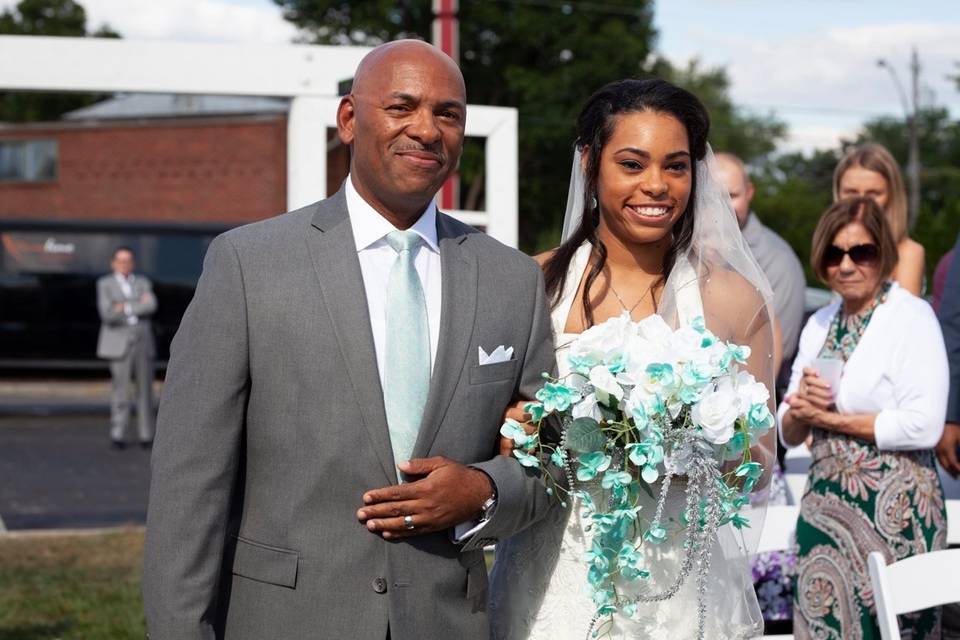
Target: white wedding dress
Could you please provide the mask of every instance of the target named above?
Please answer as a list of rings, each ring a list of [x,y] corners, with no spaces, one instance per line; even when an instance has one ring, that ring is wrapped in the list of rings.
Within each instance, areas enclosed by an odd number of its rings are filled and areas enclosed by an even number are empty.
[[[587,640],[595,607],[586,589],[587,564],[584,558],[590,545],[590,532],[585,532],[581,506],[575,502],[564,509],[557,505],[546,518],[498,545],[490,583],[489,612],[493,640]],[[752,638],[762,635],[762,617],[754,592],[744,545],[730,525],[721,526],[713,552],[706,592],[707,612],[705,637],[711,640]],[[697,637],[698,607],[696,572],[691,572],[678,592],[668,601],[638,605],[635,617],[616,614],[611,621],[597,623],[598,638],[658,640],[683,640]],[[583,244],[571,260],[561,300],[551,314],[560,376],[570,373],[564,355],[577,334],[564,333],[565,324],[590,255],[590,244]],[[636,584],[638,594],[657,594],[672,586],[683,559],[682,534],[675,534],[660,546],[645,545],[646,568],[652,572],[649,579]],[[677,292],[677,312],[682,325],[703,314],[699,289],[695,286]],[[682,481],[675,477],[663,511],[667,529],[676,531],[685,500]],[[646,495],[641,513],[653,514],[657,502]],[[681,257],[674,269],[689,269],[695,281],[691,265]],[[659,482],[654,485],[654,494],[659,495]]]

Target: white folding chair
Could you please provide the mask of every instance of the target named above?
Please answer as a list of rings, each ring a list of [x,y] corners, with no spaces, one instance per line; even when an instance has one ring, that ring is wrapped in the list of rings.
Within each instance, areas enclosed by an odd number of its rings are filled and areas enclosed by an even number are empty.
[[[883,640],[900,640],[900,634],[897,615],[960,601],[960,549],[950,549],[915,555],[888,565],[882,553],[871,552],[868,557],[869,572],[874,591],[878,615],[878,622]]]
[[[757,553],[786,550],[791,548],[799,514],[799,506],[795,505],[783,506],[768,506],[758,544]]]

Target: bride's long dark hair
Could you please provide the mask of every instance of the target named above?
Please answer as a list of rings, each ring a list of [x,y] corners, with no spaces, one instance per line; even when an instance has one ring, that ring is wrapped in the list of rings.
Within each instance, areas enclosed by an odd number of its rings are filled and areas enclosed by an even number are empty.
[[[570,262],[578,248],[586,241],[590,242],[597,257],[587,276],[582,296],[582,302],[588,326],[594,325],[593,308],[589,294],[593,283],[602,272],[607,258],[607,249],[598,236],[599,205],[593,209],[591,201],[597,194],[601,153],[613,133],[616,116],[626,113],[649,111],[672,115],[680,121],[686,130],[693,161],[701,161],[705,155],[710,123],[706,108],[695,95],[666,81],[659,79],[627,79],[607,84],[590,97],[578,117],[576,146],[586,155],[584,209],[580,225],[568,239],[548,258],[543,267],[547,295],[553,306],[558,303],[563,291]],[[662,282],[668,277],[677,256],[688,248],[693,234],[694,215],[692,210],[696,192],[696,168],[692,167],[691,191],[687,207],[673,227],[673,241],[664,258]]]

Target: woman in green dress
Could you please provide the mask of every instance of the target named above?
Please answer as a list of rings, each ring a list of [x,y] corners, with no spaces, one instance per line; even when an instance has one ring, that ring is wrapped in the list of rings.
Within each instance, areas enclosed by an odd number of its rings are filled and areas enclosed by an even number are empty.
[[[812,462],[797,527],[798,565],[794,596],[794,631],[796,639],[853,640],[879,638],[874,597],[867,568],[867,555],[880,550],[890,562],[920,553],[946,548],[946,520],[943,491],[935,467],[933,450],[943,430],[948,388],[948,367],[940,328],[930,306],[889,279],[897,264],[897,246],[882,212],[869,197],[838,201],[823,214],[814,234],[811,262],[816,274],[842,298],[812,315],[803,331],[786,398],[780,408],[782,441],[795,447],[812,435]],[[913,639],[940,638],[940,610],[931,609],[900,617],[901,627]]]

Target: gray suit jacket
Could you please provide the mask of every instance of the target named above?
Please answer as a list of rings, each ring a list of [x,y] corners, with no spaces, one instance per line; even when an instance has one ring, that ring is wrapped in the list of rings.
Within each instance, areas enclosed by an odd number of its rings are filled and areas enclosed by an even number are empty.
[[[124,357],[138,332],[144,339],[150,356],[154,355],[155,347],[149,318],[156,312],[157,304],[150,280],[144,276],[134,275],[131,298],[127,298],[113,273],[98,278],[97,284],[97,306],[101,321],[97,349],[97,357],[105,359],[119,359]],[[138,324],[130,326],[124,312],[115,310],[115,303],[129,304],[132,315],[138,316]]]
[[[497,509],[480,536],[461,548],[444,531],[390,543],[367,531],[355,518],[364,491],[397,482],[360,269],[342,189],[334,197],[273,219],[232,230],[211,243],[196,293],[173,342],[154,448],[145,558],[144,593],[148,627],[154,640],[342,638],[384,640],[388,627],[394,640],[445,638],[486,640],[488,628],[484,606],[487,577],[481,545],[515,533],[542,516],[551,506],[542,484],[514,460],[495,456],[502,411],[516,393],[530,398],[541,384],[540,373],[553,369],[553,348],[541,272],[531,259],[440,213],[437,225],[443,275],[440,338],[431,386],[414,457],[441,455],[481,468],[495,481],[499,496]],[[515,347],[514,361],[478,366],[478,345],[490,350],[501,344]]]

